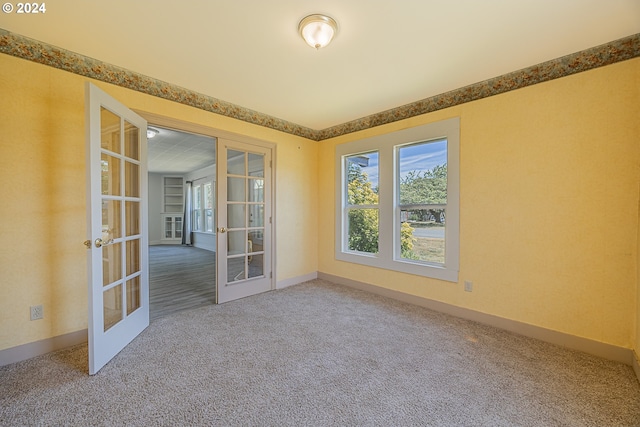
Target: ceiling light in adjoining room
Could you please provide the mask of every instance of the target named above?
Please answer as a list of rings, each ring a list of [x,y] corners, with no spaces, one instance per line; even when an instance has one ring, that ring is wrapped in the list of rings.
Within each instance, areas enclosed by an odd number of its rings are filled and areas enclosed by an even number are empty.
[[[319,49],[328,45],[331,41],[337,32],[337,24],[334,19],[325,15],[317,14],[313,14],[302,19],[299,24],[298,29],[301,36],[309,46]]]
[[[150,139],[154,137],[160,133],[159,130],[149,127],[147,129],[147,138]]]

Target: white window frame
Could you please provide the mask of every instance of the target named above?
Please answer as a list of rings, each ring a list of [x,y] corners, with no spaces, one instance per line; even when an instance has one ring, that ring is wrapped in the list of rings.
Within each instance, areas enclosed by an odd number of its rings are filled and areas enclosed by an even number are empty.
[[[192,210],[191,214],[192,222],[192,227],[194,232],[210,234],[215,234],[215,182],[212,176],[199,179],[193,181],[192,186]],[[212,191],[212,206],[210,209],[206,208],[205,185],[211,185]],[[211,230],[206,230],[206,214],[209,209],[212,213],[212,221],[213,225]],[[196,207],[196,192],[200,193],[199,194],[200,207]],[[199,219],[197,222],[195,212],[199,210]]]
[[[460,118],[453,118],[433,123],[347,143],[336,146],[335,166],[336,174],[336,220],[335,255],[338,260],[454,282],[458,282],[459,262],[459,198]],[[445,240],[445,264],[436,264],[404,259],[400,257],[400,208],[398,200],[399,183],[397,177],[397,146],[442,139],[447,139],[447,194]],[[346,188],[346,157],[376,150],[379,154],[379,178],[378,182],[379,194],[379,250],[377,254],[348,251]]]

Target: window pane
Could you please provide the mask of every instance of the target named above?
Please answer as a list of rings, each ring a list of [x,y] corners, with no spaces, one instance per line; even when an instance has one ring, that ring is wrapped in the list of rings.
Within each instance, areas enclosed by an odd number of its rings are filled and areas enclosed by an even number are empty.
[[[378,226],[379,222],[378,217],[378,209],[353,209],[348,211],[348,250],[370,253],[378,253]]]
[[[446,220],[445,209],[434,209],[425,207],[424,209],[401,209],[400,237],[401,243],[401,257],[407,259],[442,264],[445,262],[445,224]]]
[[[400,147],[398,151],[399,165],[400,196],[399,201],[400,205],[413,204],[446,204],[447,200],[447,140],[439,140],[409,145]]]
[[[193,213],[193,222],[192,227],[193,231],[200,231],[201,229],[201,225],[200,227],[201,221],[201,211],[196,209]]]
[[[205,222],[206,224],[205,231],[209,232],[213,232],[213,222],[214,224],[213,217],[213,213],[212,209],[205,209]]]
[[[203,186],[204,192],[204,208],[209,209],[213,208],[213,200],[212,183],[208,183]]]
[[[378,152],[363,154],[346,157],[347,191],[347,204],[352,205],[367,205],[378,204],[378,179],[379,175],[378,166]]]
[[[201,206],[201,197],[200,186],[198,185],[193,187],[193,208],[198,210]]]

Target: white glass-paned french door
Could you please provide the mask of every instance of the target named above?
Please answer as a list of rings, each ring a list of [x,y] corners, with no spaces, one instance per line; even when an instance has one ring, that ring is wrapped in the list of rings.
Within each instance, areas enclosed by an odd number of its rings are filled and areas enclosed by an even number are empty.
[[[217,209],[218,215],[217,238],[217,302],[222,303],[273,289],[271,241],[272,237],[272,186],[271,149],[222,139],[218,139],[218,157],[217,184],[218,190]]]
[[[87,232],[89,299],[89,374],[95,374],[142,331],[149,325],[149,297],[148,254],[146,121],[95,86],[87,82],[86,91],[87,140],[86,144],[87,162]]]

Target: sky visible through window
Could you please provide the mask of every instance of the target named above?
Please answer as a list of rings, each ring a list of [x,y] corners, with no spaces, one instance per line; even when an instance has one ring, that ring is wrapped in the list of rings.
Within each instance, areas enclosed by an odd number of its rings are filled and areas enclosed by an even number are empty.
[[[400,177],[403,178],[411,171],[424,172],[422,171],[432,170],[435,166],[442,165],[447,163],[447,139],[433,141],[429,143],[420,143],[412,145],[403,146],[401,151],[400,172]],[[367,167],[362,167],[363,172],[367,174],[374,190],[378,189],[379,173],[379,156],[377,152],[362,155],[370,160]]]

